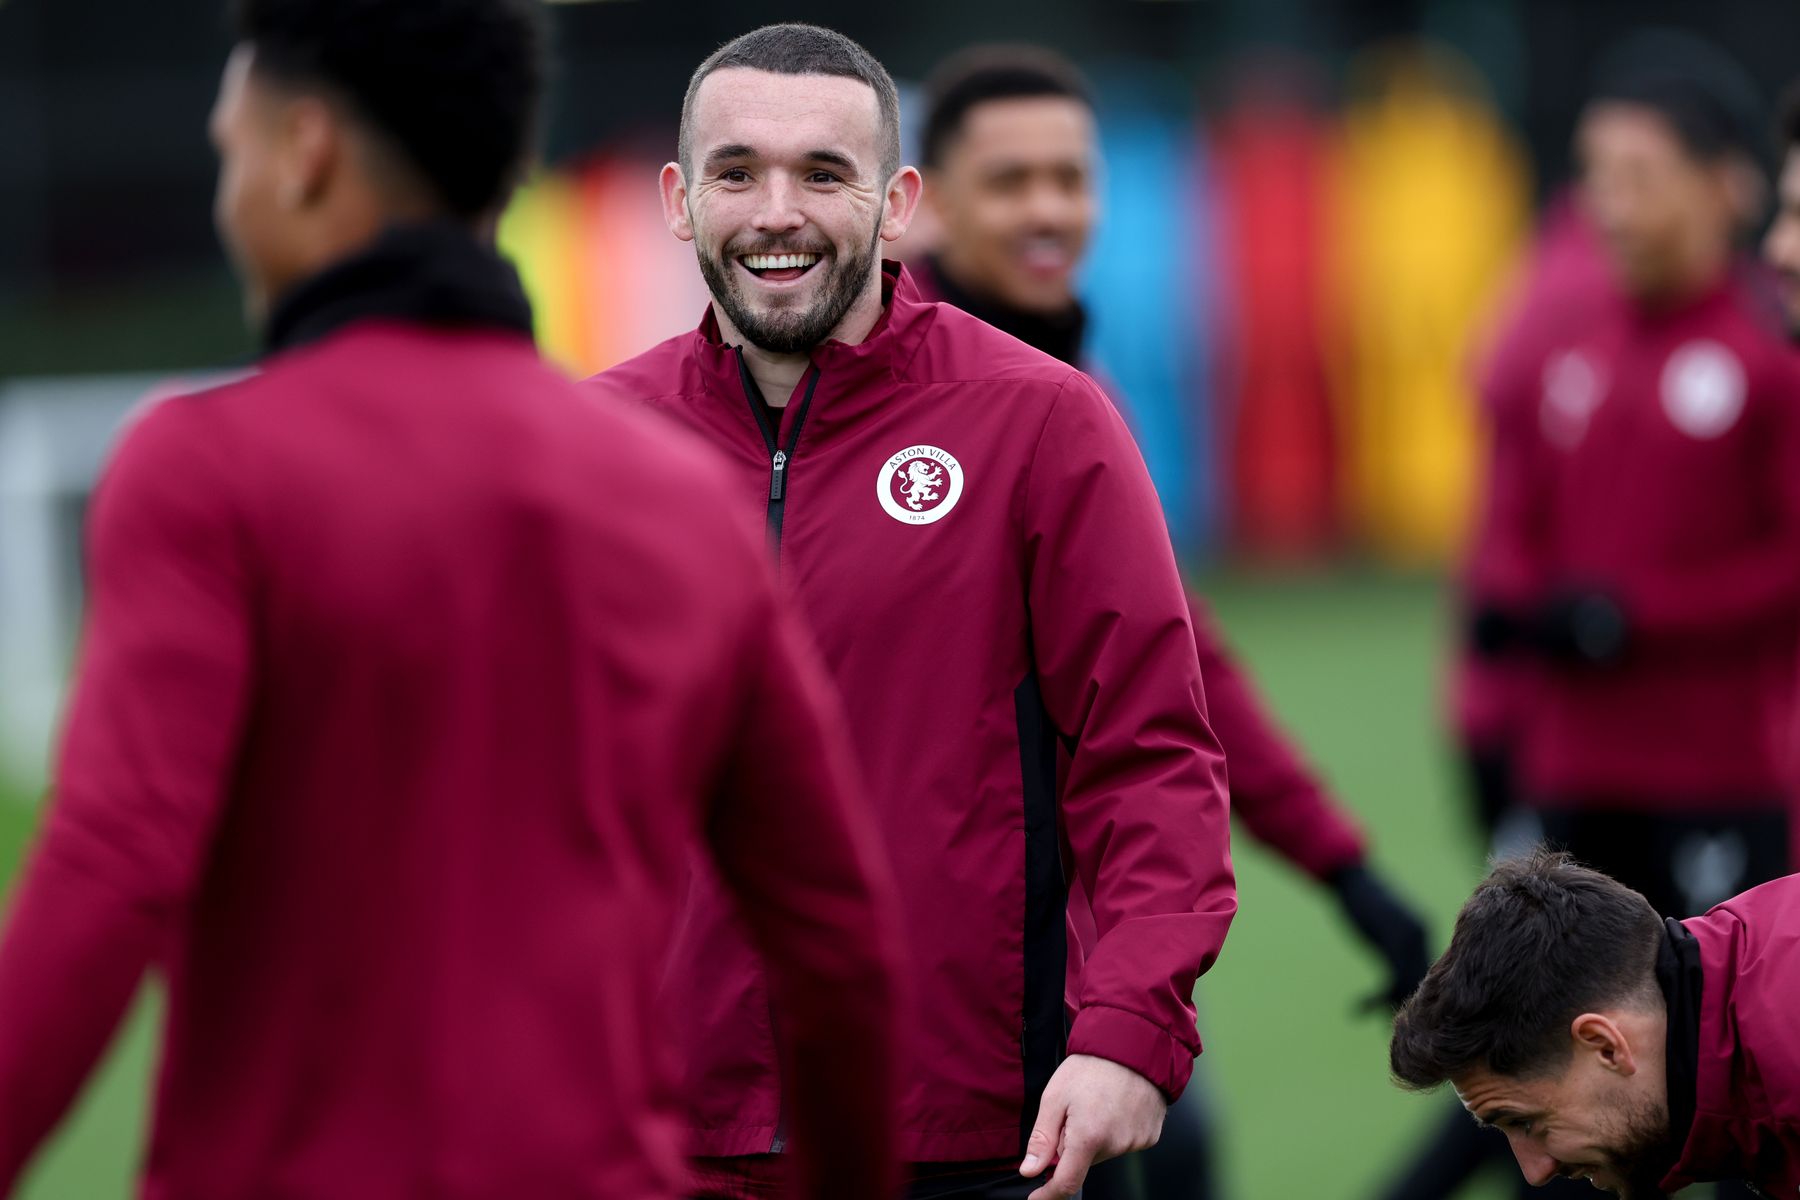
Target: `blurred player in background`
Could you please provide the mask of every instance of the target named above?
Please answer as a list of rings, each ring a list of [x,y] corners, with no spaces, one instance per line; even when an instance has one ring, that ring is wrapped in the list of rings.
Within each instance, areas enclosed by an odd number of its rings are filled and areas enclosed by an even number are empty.
[[[600,410],[536,356],[525,294],[486,233],[528,157],[542,80],[536,0],[245,0],[211,124],[221,163],[216,216],[268,349],[259,374],[218,389],[166,399],[136,416],[99,485],[88,532],[89,611],[51,811],[0,943],[0,1194],[69,1103],[153,961],[167,974],[166,1026],[144,1194],[174,1197],[669,1197],[679,1195],[681,1167],[654,993],[691,849],[704,844],[762,947],[785,1021],[781,1033],[806,1196],[881,1195],[892,1177],[897,910],[822,676],[787,625],[754,532],[731,515],[718,462],[630,413]]]
[[[887,71],[849,38],[813,26],[776,25],[743,35],[696,70],[684,105],[679,160],[663,168],[664,213],[675,236],[692,241],[714,301],[701,327],[595,378],[596,396],[669,412],[731,455],[744,509],[765,515],[783,581],[820,641],[851,716],[853,738],[898,868],[923,1003],[898,1131],[913,1168],[911,1197],[1073,1197],[1091,1163],[1153,1144],[1168,1101],[1186,1087],[1196,1050],[1192,987],[1217,954],[1234,909],[1222,756],[1206,722],[1200,672],[1171,543],[1150,478],[1122,420],[1088,377],[949,306],[923,302],[905,270],[879,261],[880,247],[902,236],[918,203],[920,176],[900,162],[899,99]],[[702,896],[676,954],[675,977],[714,991],[690,1027],[690,1128],[702,1195],[747,1196],[785,1171],[785,1098],[762,1026],[757,971],[720,907]],[[1099,936],[1086,955],[1073,1025],[1064,1024],[1066,877],[1090,896]]]
[[[1779,121],[1781,163],[1777,187],[1775,216],[1764,242],[1764,256],[1777,275],[1780,297],[1790,336],[1800,340],[1800,84],[1787,91],[1782,104]]]
[[[1800,1192],[1800,1041],[1793,1014],[1800,983],[1800,876],[1766,883],[1687,921],[1662,920],[1641,894],[1560,854],[1541,851],[1500,862],[1463,908],[1450,947],[1397,1018],[1390,1049],[1391,1073],[1406,1087],[1431,1090],[1449,1081],[1469,1115],[1504,1134],[1528,1183],[1582,1179],[1629,1200],[1654,1200],[1705,1180],[1748,1181],[1772,1198]]]
[[[1800,398],[1790,354],[1771,326],[1768,305],[1739,271],[1734,242],[1759,208],[1754,112],[1735,67],[1708,47],[1671,36],[1638,38],[1610,56],[1577,133],[1583,204],[1602,241],[1621,300],[1530,351],[1530,360],[1502,374],[1535,400],[1535,436],[1511,465],[1521,478],[1493,480],[1516,491],[1498,535],[1521,564],[1514,594],[1477,614],[1477,641],[1494,654],[1523,656],[1534,665],[1522,767],[1524,792],[1538,810],[1549,839],[1640,887],[1661,912],[1690,913],[1784,870],[1787,820],[1783,756],[1792,704],[1794,639],[1800,596]]]
[[[1508,555],[1507,532],[1515,509],[1529,498],[1519,493],[1528,476],[1515,465],[1538,437],[1537,380],[1512,378],[1510,372],[1537,370],[1546,349],[1603,307],[1621,303],[1597,235],[1572,193],[1558,198],[1545,213],[1523,280],[1484,356],[1477,387],[1487,434],[1481,510],[1459,580],[1466,636],[1452,675],[1452,720],[1484,850],[1527,844],[1535,837],[1534,823],[1510,821],[1520,810],[1517,761],[1534,667],[1516,656],[1499,658],[1483,650],[1473,616],[1509,599],[1529,584],[1518,578],[1527,565]]]
[[[1520,672],[1520,785],[1548,840],[1638,889],[1664,914],[1684,917],[1788,869],[1787,747],[1792,719],[1796,619],[1800,619],[1800,379],[1762,298],[1745,278],[1734,247],[1761,207],[1754,94],[1735,66],[1706,44],[1672,34],[1644,34],[1609,55],[1577,131],[1581,203],[1598,236],[1618,296],[1512,347],[1519,359],[1495,363],[1489,409],[1500,416],[1487,526],[1488,552],[1501,564],[1471,621],[1477,651]]]
[[[935,239],[916,276],[921,289],[1072,365],[1085,365],[1083,336],[1088,317],[1075,292],[1075,276],[1090,240],[1097,212],[1094,175],[1100,152],[1090,89],[1072,63],[1041,47],[975,47],[948,60],[928,81],[921,155]],[[1330,890],[1390,973],[1384,998],[1397,1006],[1422,977],[1428,958],[1423,924],[1369,868],[1363,838],[1269,719],[1250,681],[1227,653],[1203,601],[1189,594],[1211,723],[1227,753],[1233,812],[1255,835]],[[1198,1086],[1173,1110],[1155,1149],[1095,1169],[1083,1194],[1091,1200],[1142,1195],[1149,1200],[1185,1200],[1217,1194],[1211,1132]],[[1077,909],[1077,926],[1088,937],[1090,924]]]

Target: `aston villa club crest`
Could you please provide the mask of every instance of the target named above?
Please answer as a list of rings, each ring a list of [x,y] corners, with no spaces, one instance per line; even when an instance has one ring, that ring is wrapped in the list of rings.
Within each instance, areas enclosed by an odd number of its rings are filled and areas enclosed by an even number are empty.
[[[962,467],[955,458],[940,448],[928,445],[914,445],[885,460],[877,480],[877,497],[883,509],[896,520],[911,525],[931,524],[947,516],[959,501],[965,482]]]
[[[1744,368],[1733,351],[1713,340],[1696,340],[1681,347],[1670,356],[1662,376],[1662,399],[1665,413],[1678,430],[1701,441],[1719,437],[1735,425],[1745,406],[1747,387]]]

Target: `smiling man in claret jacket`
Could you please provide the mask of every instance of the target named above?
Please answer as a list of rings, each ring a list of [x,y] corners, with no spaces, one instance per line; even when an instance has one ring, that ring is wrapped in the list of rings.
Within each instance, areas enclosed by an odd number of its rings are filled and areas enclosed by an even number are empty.
[[[902,268],[880,262],[879,247],[902,236],[920,199],[920,174],[899,162],[898,96],[886,71],[855,42],[821,28],[782,24],[741,36],[702,63],[687,92],[677,159],[661,173],[666,219],[674,235],[692,242],[714,300],[699,327],[597,377],[590,386],[607,401],[657,409],[697,431],[733,462],[737,503],[763,516],[788,599],[814,633],[845,703],[860,764],[898,871],[918,995],[899,1130],[914,1197],[1072,1197],[1090,1162],[1152,1144],[1200,1049],[1190,994],[1219,951],[1235,908],[1222,753],[1208,726],[1191,624],[1159,502],[1129,431],[1089,377],[949,306],[924,301]],[[701,1195],[749,1195],[785,1170],[784,1083],[776,1072],[756,963],[719,904],[701,892],[673,967],[680,996],[701,998],[688,1025],[689,1131]],[[1079,982],[1072,1025],[1064,1016],[1066,878],[1073,873],[1091,899],[1098,933]]]

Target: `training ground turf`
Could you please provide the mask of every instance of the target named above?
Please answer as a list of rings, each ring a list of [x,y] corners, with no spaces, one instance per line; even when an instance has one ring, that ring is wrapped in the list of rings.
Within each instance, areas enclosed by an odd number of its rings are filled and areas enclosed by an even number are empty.
[[[1386,1082],[1384,1022],[1352,1011],[1378,984],[1379,972],[1356,946],[1323,892],[1242,838],[1236,856],[1243,905],[1222,959],[1201,989],[1205,1078],[1227,1123],[1229,1192],[1239,1200],[1361,1200],[1443,1103],[1402,1095]],[[1435,583],[1355,573],[1271,580],[1221,574],[1204,581],[1226,629],[1278,712],[1376,838],[1376,862],[1429,911],[1440,943],[1459,901],[1481,872],[1469,838],[1456,782],[1438,732],[1439,664],[1445,615]],[[129,1195],[150,1056],[150,1014],[140,1009],[101,1076],[21,1193],[25,1200],[113,1200]],[[0,873],[9,878],[34,817],[28,807],[0,796]]]

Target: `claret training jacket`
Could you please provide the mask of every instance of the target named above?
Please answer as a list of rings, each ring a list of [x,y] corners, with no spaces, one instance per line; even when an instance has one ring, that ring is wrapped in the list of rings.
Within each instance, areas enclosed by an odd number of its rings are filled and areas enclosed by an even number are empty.
[[[1208,726],[1190,619],[1158,500],[1131,437],[1112,405],[1088,377],[949,306],[921,301],[905,271],[884,267],[885,315],[862,344],[824,343],[773,429],[738,349],[721,342],[714,318],[591,381],[604,399],[653,407],[697,431],[731,459],[740,503],[764,514],[783,583],[819,643],[845,704],[859,761],[901,883],[917,1002],[902,1098],[901,1152],[915,1160],[967,1160],[1016,1154],[1044,1084],[1065,1052],[1099,1055],[1132,1067],[1173,1097],[1183,1089],[1199,1047],[1190,992],[1218,953],[1235,909],[1223,757]],[[714,892],[702,881],[675,950],[670,1002],[685,1018],[692,1153],[713,1157],[763,1153],[785,1146],[782,1095],[759,969]],[[1066,880],[1074,874],[1092,899],[1100,938],[1085,960],[1072,1026],[1063,1014]],[[1058,742],[1071,754],[1058,786]]]
[[[1758,887],[1682,923],[1696,945],[1693,960],[1699,969],[1698,1004],[1681,1016],[1671,1011],[1671,1022],[1681,1025],[1672,1041],[1670,1080],[1672,1111],[1679,1111],[1687,1121],[1680,1158],[1662,1183],[1669,1195],[1697,1181],[1743,1179],[1773,1198],[1800,1195],[1800,1046],[1795,1015],[1800,1003],[1800,876],[1790,876]]]
[[[525,298],[509,265],[454,226],[403,226],[289,293],[271,322],[273,353],[243,382],[162,401],[133,421],[98,487],[88,527],[88,619],[49,815],[0,937],[0,1195],[5,1195],[105,1044],[149,963],[166,980],[164,1043],[140,1193],[144,1200],[512,1200],[672,1200],[681,1193],[681,1129],[659,1040],[658,971],[681,905],[684,861],[704,847],[769,950],[792,1062],[798,1171],[809,1196],[879,1196],[893,1166],[891,1076],[899,924],[872,820],[857,797],[830,687],[785,618],[753,532],[727,518],[715,462],[656,421],[597,409],[535,353]]]

